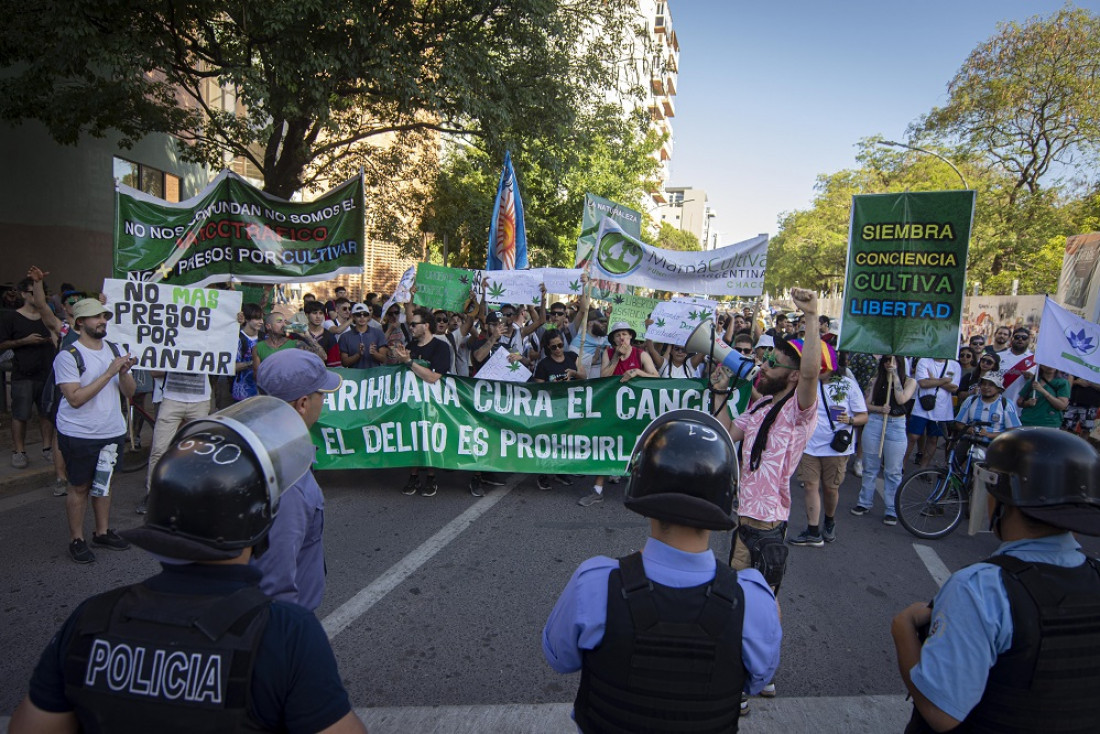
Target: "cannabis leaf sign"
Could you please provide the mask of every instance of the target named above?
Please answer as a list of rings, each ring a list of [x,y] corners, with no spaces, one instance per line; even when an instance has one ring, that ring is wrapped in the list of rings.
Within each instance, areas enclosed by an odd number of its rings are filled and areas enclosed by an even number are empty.
[[[694,311],[690,311],[689,315],[689,319],[692,320],[697,320],[699,317],[698,312],[693,310]]]
[[[462,285],[469,285],[470,281],[470,279],[468,275],[464,275],[460,276],[459,281]]]
[[[666,322],[664,318],[658,318],[655,323],[658,328],[661,328],[665,326]]]
[[[614,304],[619,305],[623,304],[625,299],[622,295],[617,295],[612,298]]]
[[[513,362],[508,365],[508,369],[513,372],[517,372],[521,366],[519,362]]]
[[[570,292],[580,292],[580,281],[571,281],[568,285]]]
[[[535,305],[539,305],[541,302],[541,298],[540,298],[536,296],[532,298],[532,304]]]
[[[704,309],[698,313],[698,320],[705,320],[709,318],[711,314],[708,310]]]
[[[502,296],[506,293],[506,288],[500,283],[492,281],[488,292],[490,296],[494,298],[498,298]]]

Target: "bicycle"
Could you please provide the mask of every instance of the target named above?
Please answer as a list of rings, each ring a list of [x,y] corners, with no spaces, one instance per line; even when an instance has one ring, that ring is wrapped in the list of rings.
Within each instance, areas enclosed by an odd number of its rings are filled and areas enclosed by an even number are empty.
[[[914,536],[924,539],[937,539],[945,537],[955,530],[964,516],[969,517],[973,481],[972,470],[975,463],[985,458],[984,447],[989,442],[978,439],[968,439],[968,448],[964,456],[957,456],[957,446],[965,436],[965,431],[957,431],[948,441],[946,467],[928,468],[912,473],[898,488],[895,500],[896,511],[900,524]],[[985,421],[972,421],[967,427],[981,428],[993,425]]]
[[[135,413],[139,414],[150,426],[154,426],[156,422],[156,417],[144,409],[141,404],[135,400],[140,394],[136,394],[126,401],[127,444],[116,464],[116,470],[121,473],[130,473],[140,471],[148,465],[152,440],[150,438],[149,445],[141,446],[140,437],[134,425]]]

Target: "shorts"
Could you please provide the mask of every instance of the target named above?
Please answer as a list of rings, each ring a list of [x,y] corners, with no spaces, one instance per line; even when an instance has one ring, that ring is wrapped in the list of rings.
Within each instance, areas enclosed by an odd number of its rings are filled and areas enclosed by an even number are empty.
[[[798,467],[798,478],[805,483],[817,485],[832,489],[838,488],[844,479],[849,456],[815,456],[804,453]]]
[[[929,418],[913,415],[909,415],[907,423],[907,433],[911,435],[919,436],[927,433],[928,436],[941,437],[944,435],[940,422]]]
[[[41,411],[41,398],[45,384],[45,380],[25,379],[11,381],[11,407],[12,419],[27,422],[31,416],[31,410],[32,404],[39,412],[39,416],[43,415]]]
[[[107,439],[89,439],[69,437],[59,432],[56,438],[57,445],[64,457],[70,485],[75,487],[90,486],[94,476],[99,454],[103,447],[112,443],[117,444],[118,456],[122,457],[125,435]]]

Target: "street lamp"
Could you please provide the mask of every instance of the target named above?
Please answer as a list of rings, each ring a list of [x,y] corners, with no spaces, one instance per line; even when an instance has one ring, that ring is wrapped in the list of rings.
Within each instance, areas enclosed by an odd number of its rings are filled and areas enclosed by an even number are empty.
[[[949,160],[943,156],[933,151],[904,143],[894,141],[880,140],[879,143],[886,146],[904,148],[933,156],[947,164],[959,177],[963,185],[963,189],[970,189],[963,175],[957,167]]]

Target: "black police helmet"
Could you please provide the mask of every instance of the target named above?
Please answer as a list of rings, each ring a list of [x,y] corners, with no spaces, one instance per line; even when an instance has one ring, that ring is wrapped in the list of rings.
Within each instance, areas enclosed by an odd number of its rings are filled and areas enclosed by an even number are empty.
[[[675,410],[658,417],[644,431],[638,439],[631,457],[624,501],[627,508],[644,516],[676,524],[712,530],[728,530],[733,527],[732,508],[738,477],[737,461],[732,440],[723,426],[710,414],[694,410]]]
[[[1088,442],[1077,436],[1054,428],[1024,427],[1005,432],[993,440],[987,449],[985,462],[978,468],[990,473],[984,480],[987,492],[1005,504],[1017,507],[1026,515],[1051,526],[1089,535],[1100,535],[1100,456]]]

